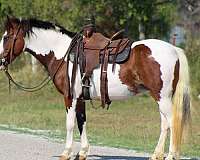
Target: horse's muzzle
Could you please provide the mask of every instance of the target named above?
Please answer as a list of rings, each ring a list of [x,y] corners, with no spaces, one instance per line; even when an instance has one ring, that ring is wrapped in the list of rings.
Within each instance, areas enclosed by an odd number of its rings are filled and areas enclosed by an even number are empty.
[[[0,66],[0,71],[2,71],[6,69],[7,68],[3,65]]]

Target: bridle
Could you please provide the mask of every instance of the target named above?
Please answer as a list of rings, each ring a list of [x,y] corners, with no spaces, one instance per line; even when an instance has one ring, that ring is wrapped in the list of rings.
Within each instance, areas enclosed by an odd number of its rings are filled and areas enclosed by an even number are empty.
[[[16,85],[19,89],[29,92],[32,92],[37,91],[41,89],[45,86],[52,80],[56,77],[55,76],[61,67],[63,63],[64,62],[66,57],[68,58],[68,56],[71,51],[76,44],[78,40],[82,37],[80,33],[83,31],[76,33],[76,34],[73,38],[68,49],[65,54],[62,60],[58,66],[56,70],[53,75],[53,76],[48,75],[41,83],[33,87],[26,87],[20,84],[14,80],[8,70],[8,66],[6,66],[10,63],[7,62],[5,57],[8,57],[9,54],[10,56],[9,55],[10,61],[11,64],[11,61],[14,54],[14,51],[15,43],[17,39],[17,37],[21,28],[21,24],[20,23],[17,29],[17,32],[14,34],[11,45],[11,48],[7,49],[6,52],[3,52],[3,58],[0,57],[0,65],[4,65],[5,69],[4,70],[5,73],[8,78],[9,82],[9,93],[10,91],[10,82],[11,82]]]
[[[11,45],[8,45],[12,47],[10,48],[5,50],[2,55],[4,57],[0,58],[2,64],[0,65],[3,65],[7,68],[5,65],[9,65],[7,64],[11,63],[13,55],[14,55],[14,51],[15,43],[17,39],[17,37],[21,28],[21,24],[20,23],[17,29],[17,32],[13,35],[12,39],[11,43],[12,41]],[[9,54],[10,62],[9,63],[7,62],[5,57],[8,57]],[[10,36],[7,37],[10,38]]]
[[[17,86],[19,88],[25,91],[29,92],[33,92],[39,90],[45,86],[51,79],[50,76],[48,76],[39,84],[33,87],[26,87],[20,84],[14,80],[8,70],[8,63],[9,65],[11,63],[12,59],[12,58],[14,55],[14,49],[17,38],[18,35],[21,28],[21,24],[19,24],[19,26],[17,28],[17,32],[13,35],[11,43],[12,44],[8,46],[11,48],[5,50],[3,53],[1,59],[0,57],[1,63],[0,65],[3,65],[5,67],[4,70],[5,73],[9,81],[9,93],[10,91],[11,86],[10,88],[10,82],[11,82]],[[6,61],[6,59],[8,56],[9,55],[9,64],[8,61]],[[10,36],[7,37],[10,38]]]

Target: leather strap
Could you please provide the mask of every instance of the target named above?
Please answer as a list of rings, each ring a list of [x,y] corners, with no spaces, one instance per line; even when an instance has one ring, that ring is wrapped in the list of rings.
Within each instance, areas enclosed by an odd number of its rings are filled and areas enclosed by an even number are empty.
[[[9,64],[10,63],[11,63],[14,52],[15,43],[17,39],[17,37],[21,27],[21,24],[20,24],[17,29],[17,31],[13,36],[12,42],[10,46],[11,46],[8,51],[7,53],[6,51],[6,56],[4,52],[3,55],[4,53],[3,57],[7,56],[9,53],[10,58],[9,56],[10,60]]]
[[[111,104],[111,100],[109,99],[108,90],[108,83],[107,74],[108,62],[109,54],[109,50],[106,48],[104,51],[103,64],[102,62],[101,69],[101,79],[100,77],[101,81],[100,85],[101,99],[101,104],[104,109],[105,105],[106,103],[109,106]]]
[[[81,76],[82,78],[85,72],[86,62],[86,58],[84,54],[84,42],[80,43],[80,48],[79,59],[79,63],[78,61],[80,69]]]
[[[65,105],[67,110],[72,104],[72,97],[71,93],[72,93],[70,90],[70,80],[68,72],[69,66],[69,57],[67,57],[67,61],[66,70],[67,74],[66,72],[66,79],[65,83],[66,85],[66,96],[65,94],[66,99],[65,103],[67,103]]]
[[[74,55],[74,61],[72,71],[71,86],[70,91],[73,98],[73,91],[76,77],[76,73],[78,64],[78,61],[80,50],[81,39],[79,39],[77,43],[77,50],[75,54]]]

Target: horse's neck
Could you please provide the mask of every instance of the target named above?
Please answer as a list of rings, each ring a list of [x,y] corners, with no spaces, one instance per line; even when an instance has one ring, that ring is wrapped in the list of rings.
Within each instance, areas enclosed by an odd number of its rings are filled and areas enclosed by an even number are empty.
[[[47,29],[33,28],[33,33],[28,36],[28,34],[25,38],[25,48],[30,50],[34,52],[35,53],[35,57],[40,61],[42,60],[37,58],[42,58],[44,59],[48,57],[48,55],[52,53],[53,51],[56,60],[58,60],[62,59],[65,55],[68,48],[72,39],[67,35],[55,30],[49,29]]]

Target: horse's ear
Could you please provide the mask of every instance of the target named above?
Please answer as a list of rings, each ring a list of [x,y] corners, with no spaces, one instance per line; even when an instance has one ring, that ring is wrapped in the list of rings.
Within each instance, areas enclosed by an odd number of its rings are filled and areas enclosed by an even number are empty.
[[[10,16],[7,15],[7,19],[6,24],[5,26],[7,30],[11,28],[13,28],[12,21],[10,17]]]
[[[11,19],[9,15],[5,16],[7,17],[7,23],[10,23],[11,25]]]

